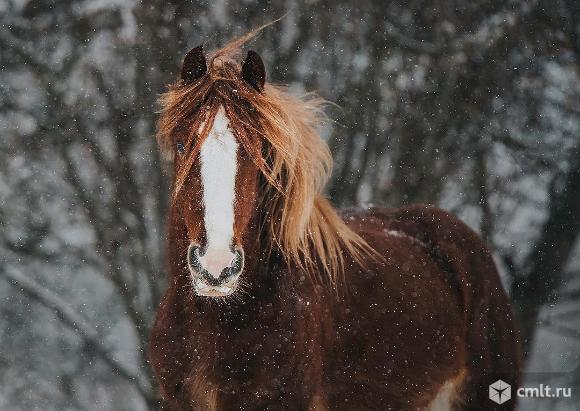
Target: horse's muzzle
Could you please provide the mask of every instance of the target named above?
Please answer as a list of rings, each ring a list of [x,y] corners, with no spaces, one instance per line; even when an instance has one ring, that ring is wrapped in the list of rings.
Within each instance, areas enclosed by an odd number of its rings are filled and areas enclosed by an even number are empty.
[[[214,253],[203,250],[197,245],[193,244],[189,246],[187,258],[189,268],[194,281],[194,287],[197,294],[208,296],[223,296],[231,294],[235,291],[237,280],[243,269],[244,263],[244,254],[242,249],[238,247],[233,248],[231,252],[225,253]]]

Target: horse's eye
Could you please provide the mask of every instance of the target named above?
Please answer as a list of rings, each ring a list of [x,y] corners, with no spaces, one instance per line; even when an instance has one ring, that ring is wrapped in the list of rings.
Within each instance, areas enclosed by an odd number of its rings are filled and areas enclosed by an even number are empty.
[[[177,147],[177,152],[180,154],[184,154],[185,150],[185,147],[183,143],[179,142],[177,142],[176,149]]]

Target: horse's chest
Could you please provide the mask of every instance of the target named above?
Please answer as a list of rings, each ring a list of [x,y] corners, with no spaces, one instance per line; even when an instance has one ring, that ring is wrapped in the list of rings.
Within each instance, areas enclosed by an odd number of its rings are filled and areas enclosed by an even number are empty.
[[[267,307],[255,313],[252,318],[246,318],[238,324],[232,323],[224,329],[220,330],[220,334],[216,340],[215,355],[210,379],[217,386],[223,401],[227,398],[246,404],[247,408],[252,409],[251,403],[266,404],[277,399],[301,392],[304,383],[316,377],[311,374],[319,368],[320,357],[316,348],[318,342],[310,328],[313,323],[301,311],[291,312]]]
[[[252,380],[263,376],[270,380],[275,376],[284,373],[283,364],[293,363],[297,354],[296,348],[297,344],[291,329],[265,326],[261,325],[247,329],[243,329],[226,337],[223,342],[224,350],[219,352],[216,359],[216,374],[225,382],[231,381],[235,384]]]

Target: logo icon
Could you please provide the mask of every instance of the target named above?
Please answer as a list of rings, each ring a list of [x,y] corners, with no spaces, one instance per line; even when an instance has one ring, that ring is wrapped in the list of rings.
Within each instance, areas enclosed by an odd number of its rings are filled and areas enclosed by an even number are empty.
[[[498,380],[489,386],[489,398],[493,401],[498,404],[502,404],[506,402],[511,399],[511,386],[502,380]]]

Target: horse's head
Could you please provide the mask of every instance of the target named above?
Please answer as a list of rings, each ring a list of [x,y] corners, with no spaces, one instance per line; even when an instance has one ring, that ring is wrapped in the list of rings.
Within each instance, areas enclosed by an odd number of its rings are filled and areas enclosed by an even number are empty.
[[[241,68],[232,59],[214,58],[209,69],[202,48],[198,47],[189,52],[184,59],[180,82],[180,88],[190,89],[191,96],[197,96],[197,101],[174,133],[175,194],[172,205],[180,215],[186,227],[189,241],[186,258],[195,291],[198,295],[211,296],[225,296],[234,292],[244,267],[244,240],[248,234],[248,227],[257,207],[259,169],[255,162],[261,161],[262,141],[253,129],[257,127],[256,119],[251,116],[252,107],[250,100],[264,89],[265,72],[261,58],[255,53],[250,51]],[[242,124],[239,115],[245,116],[247,124]]]
[[[158,139],[163,150],[174,158],[174,172],[170,222],[184,227],[188,240],[172,243],[173,252],[179,255],[177,264],[186,263],[196,295],[223,296],[233,294],[244,269],[245,260],[268,254],[273,248],[294,266],[320,278],[320,271],[327,273],[333,282],[342,268],[344,250],[356,256],[365,243],[349,229],[320,194],[329,174],[332,160],[328,148],[315,130],[321,118],[320,100],[313,98],[298,99],[289,95],[283,88],[265,84],[265,71],[261,58],[251,50],[241,65],[236,59],[243,38],[219,50],[207,61],[201,47],[193,48],[185,57],[179,81],[162,98],[163,111],[158,124]],[[267,250],[256,250],[255,244],[263,246]],[[251,254],[246,252],[250,244],[254,246]]]

